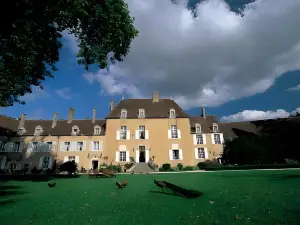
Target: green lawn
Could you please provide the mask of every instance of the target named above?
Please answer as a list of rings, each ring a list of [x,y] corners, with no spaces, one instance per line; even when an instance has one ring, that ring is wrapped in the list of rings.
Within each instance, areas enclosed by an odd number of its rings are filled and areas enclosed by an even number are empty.
[[[46,225],[55,224],[59,225],[72,224],[81,225],[110,224],[114,225],[119,224],[133,225],[162,224],[226,224],[230,225],[237,224],[270,224],[274,225],[279,224],[299,224],[300,206],[300,170],[287,170],[285,171],[231,171],[196,173],[174,174],[128,175],[120,175],[112,179],[89,179],[85,176],[72,179],[56,179],[57,184],[55,188],[48,188],[47,182],[20,182],[14,181],[6,182],[1,185],[13,187],[4,190],[17,193],[3,196],[3,191],[0,197],[0,225],[22,225],[29,224]],[[156,193],[159,189],[153,183],[153,178],[160,179],[197,189],[204,193],[199,199],[185,199],[178,196]],[[128,186],[123,190],[117,190],[114,182],[125,178],[128,180]],[[19,189],[13,188],[19,185]],[[16,200],[11,202],[7,200]]]

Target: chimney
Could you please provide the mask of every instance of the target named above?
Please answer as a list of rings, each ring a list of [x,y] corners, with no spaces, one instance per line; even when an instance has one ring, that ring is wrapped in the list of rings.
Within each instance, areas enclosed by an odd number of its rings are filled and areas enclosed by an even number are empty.
[[[206,111],[204,106],[202,106],[202,116],[205,120],[206,118]]]
[[[159,102],[159,93],[157,92],[153,92],[152,97],[152,101],[155,102]]]
[[[113,98],[110,102],[110,110],[111,112],[114,108],[114,100]]]
[[[17,128],[23,128],[25,123],[26,118],[26,114],[24,112],[21,116],[20,123],[19,122],[19,127]]]
[[[69,108],[68,119],[67,123],[71,123],[74,117],[74,115],[75,109],[73,108]]]
[[[53,115],[53,119],[51,128],[54,128],[57,124],[57,120],[58,114],[56,111]]]
[[[93,123],[95,123],[96,117],[96,107],[93,108],[92,122]]]

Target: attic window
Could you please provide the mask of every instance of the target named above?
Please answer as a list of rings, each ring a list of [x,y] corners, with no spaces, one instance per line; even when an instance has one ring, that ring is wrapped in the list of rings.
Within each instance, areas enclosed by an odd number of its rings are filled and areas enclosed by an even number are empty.
[[[175,118],[176,117],[175,110],[176,109],[170,109],[169,117],[171,118]]]
[[[73,126],[72,129],[72,135],[78,135],[79,134],[79,130],[78,126]]]
[[[127,116],[127,110],[126,109],[122,109],[121,112],[121,116],[119,117],[123,118],[126,118]]]
[[[145,110],[143,109],[139,109],[139,112],[138,117],[141,118],[145,118]]]
[[[25,128],[21,127],[23,128],[19,128],[17,132],[18,135],[22,135],[26,132]]]
[[[35,130],[34,135],[38,136],[43,132],[43,128],[42,127],[38,125],[38,126],[35,127]]]
[[[94,127],[94,135],[100,135],[101,131],[101,127],[97,125],[95,126]]]
[[[195,123],[195,129],[196,133],[201,133],[201,125],[197,123],[196,125]]]
[[[218,126],[215,122],[213,125],[213,132],[218,132]]]

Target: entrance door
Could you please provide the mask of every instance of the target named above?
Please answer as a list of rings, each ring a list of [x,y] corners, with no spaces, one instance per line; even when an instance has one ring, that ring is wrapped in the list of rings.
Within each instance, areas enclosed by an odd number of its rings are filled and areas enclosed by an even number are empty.
[[[145,162],[145,146],[139,146],[139,162]]]
[[[92,163],[92,168],[94,169],[98,169],[98,160],[93,160]]]

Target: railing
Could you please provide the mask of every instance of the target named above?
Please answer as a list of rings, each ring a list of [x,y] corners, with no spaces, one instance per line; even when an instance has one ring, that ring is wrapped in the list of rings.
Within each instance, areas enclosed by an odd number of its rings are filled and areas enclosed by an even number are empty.
[[[152,169],[156,171],[158,170],[158,165],[154,163],[155,162],[151,159],[149,159],[148,164],[148,166]]]

